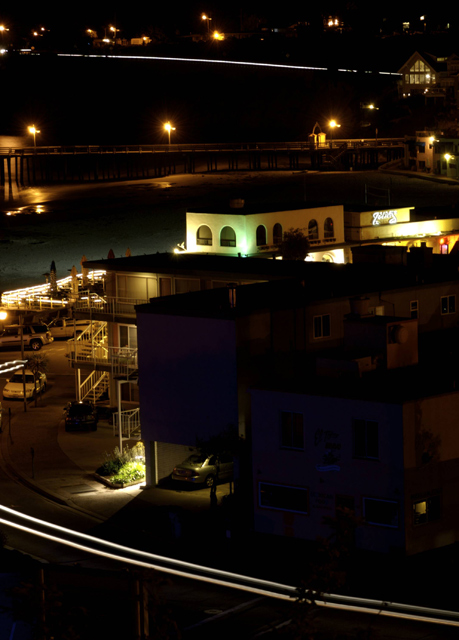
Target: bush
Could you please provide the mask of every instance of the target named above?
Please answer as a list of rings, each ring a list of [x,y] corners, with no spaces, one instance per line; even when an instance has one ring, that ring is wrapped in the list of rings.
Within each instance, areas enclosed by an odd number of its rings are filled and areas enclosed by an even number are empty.
[[[134,482],[143,479],[145,476],[145,464],[139,461],[132,461],[123,465],[123,466],[116,475],[114,475],[109,479],[114,483],[123,483]]]
[[[145,460],[144,455],[145,449],[143,443],[140,442],[130,448],[126,446],[121,454],[117,446],[111,453],[104,453],[105,461],[96,471],[99,475],[110,477],[111,481],[118,483],[132,482],[145,477]],[[116,478],[125,478],[123,479],[114,479]]]

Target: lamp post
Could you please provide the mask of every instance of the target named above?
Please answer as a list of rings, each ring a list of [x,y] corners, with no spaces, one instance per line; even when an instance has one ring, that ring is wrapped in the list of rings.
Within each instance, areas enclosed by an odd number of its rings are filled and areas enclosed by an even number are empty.
[[[329,123],[330,134],[331,142],[331,149],[333,146],[333,132],[334,128],[338,127],[338,129],[341,125],[336,122],[335,120],[331,120]]]
[[[176,128],[172,126],[170,122],[168,122],[164,125],[164,129],[167,131],[168,135],[168,143],[170,146],[171,142],[171,131],[175,131],[176,129]]]
[[[209,23],[211,19],[208,15],[203,13],[201,16],[201,19],[206,21],[207,23],[207,31],[209,34],[210,30],[210,25]]]
[[[40,133],[40,129],[39,131],[35,126],[36,125],[32,125],[28,127],[28,129],[29,133],[33,135],[34,147],[35,149],[36,145],[36,134]]]
[[[459,176],[458,171],[458,167],[457,156],[447,153],[443,155],[445,160],[446,160],[447,164],[446,172],[447,178],[449,173],[448,168],[449,170],[449,164],[448,166],[449,161],[454,160],[455,171],[456,175],[455,176],[457,180]]]

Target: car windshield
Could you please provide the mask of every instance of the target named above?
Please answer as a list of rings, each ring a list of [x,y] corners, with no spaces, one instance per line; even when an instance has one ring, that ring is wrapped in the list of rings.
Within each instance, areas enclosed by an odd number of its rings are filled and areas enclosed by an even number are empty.
[[[80,404],[75,404],[70,407],[70,413],[72,416],[76,416],[87,415],[91,413],[92,413],[93,409],[90,405]]]
[[[14,383],[22,383],[23,379],[23,375],[22,373],[18,373],[13,375],[9,382]],[[26,383],[33,383],[34,379],[33,375],[27,374],[26,373],[25,378]]]
[[[188,457],[183,464],[196,465],[202,465],[206,461],[207,457],[203,455],[197,454],[195,454]]]

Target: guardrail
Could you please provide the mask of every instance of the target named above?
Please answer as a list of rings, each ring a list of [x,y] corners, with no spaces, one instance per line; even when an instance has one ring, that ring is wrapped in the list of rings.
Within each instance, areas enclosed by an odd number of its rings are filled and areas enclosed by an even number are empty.
[[[111,315],[112,317],[119,316],[135,316],[135,306],[138,305],[148,303],[148,299],[123,298],[107,296],[100,296],[88,291],[81,293],[79,299],[75,301],[73,309],[81,313],[86,311],[96,313]]]
[[[394,146],[399,146],[405,143],[404,138],[370,138],[366,139],[335,139],[320,143],[316,143],[308,141],[288,142],[212,143],[175,144],[167,145],[118,145],[52,146],[22,147],[18,148],[8,147],[0,147],[0,155],[59,155],[131,153],[173,153],[234,151],[308,151],[320,149],[341,148],[345,144],[347,149],[359,148],[363,146],[371,147]]]

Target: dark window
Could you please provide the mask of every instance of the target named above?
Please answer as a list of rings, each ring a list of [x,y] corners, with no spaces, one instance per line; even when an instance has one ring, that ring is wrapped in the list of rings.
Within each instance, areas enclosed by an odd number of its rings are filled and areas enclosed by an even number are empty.
[[[418,305],[418,301],[416,300],[410,302],[410,317],[415,319],[418,318],[418,312],[419,310]]]
[[[220,241],[220,246],[225,247],[236,247],[236,235],[234,231],[231,227],[227,226],[221,230]]]
[[[212,246],[212,233],[209,227],[205,225],[203,225],[198,228],[197,235],[197,245],[203,245]]]
[[[256,245],[259,246],[266,245],[267,242],[266,237],[266,229],[263,225],[259,225],[256,230]]]
[[[375,421],[359,419],[355,419],[353,422],[353,447],[354,457],[358,458],[379,459],[379,448],[378,427],[378,423]]]
[[[394,528],[398,528],[399,524],[399,502],[393,501],[369,498],[363,498],[363,512],[365,523]]]
[[[314,219],[313,219],[309,221],[308,227],[308,231],[309,239],[313,240],[314,239],[318,239],[318,225],[316,220]]]
[[[259,507],[308,514],[308,489],[268,483],[264,482],[259,482]]]
[[[304,446],[303,418],[303,414],[291,412],[283,411],[281,413],[281,445],[283,448],[287,448],[303,450]]]
[[[283,241],[283,231],[282,226],[280,223],[276,223],[273,228],[273,243],[276,244],[281,244]]]
[[[322,338],[330,336],[330,314],[326,314],[321,316],[315,316],[313,319],[313,330],[314,338]]]
[[[334,237],[334,224],[332,218],[329,217],[325,219],[324,226],[324,238],[330,238]]]
[[[440,495],[436,495],[421,501],[417,501],[413,503],[413,521],[415,526],[416,526],[441,519],[441,500]]]
[[[449,296],[445,296],[441,297],[441,315],[454,314],[455,312],[455,295],[451,295]]]

